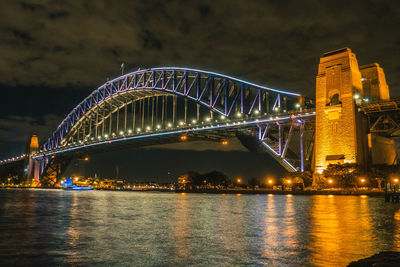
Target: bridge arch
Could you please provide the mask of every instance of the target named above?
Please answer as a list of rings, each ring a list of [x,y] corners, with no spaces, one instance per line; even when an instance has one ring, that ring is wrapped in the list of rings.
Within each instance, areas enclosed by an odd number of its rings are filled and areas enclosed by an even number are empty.
[[[107,82],[95,90],[72,110],[43,145],[42,151],[48,151],[64,146],[73,140],[72,136],[82,134],[93,139],[97,137],[97,132],[93,132],[94,128],[102,127],[102,135],[104,135],[105,122],[114,123],[113,114],[130,105],[142,101],[142,109],[144,109],[143,99],[172,98],[172,102],[184,99],[186,108],[187,103],[192,104],[203,107],[203,110],[210,112],[210,119],[213,119],[213,113],[218,114],[223,117],[230,118],[236,115],[250,118],[262,115],[266,116],[297,109],[302,97],[298,94],[274,89],[241,80],[227,75],[202,70],[174,67],[161,67],[141,70],[126,74]],[[132,107],[131,112],[135,113],[139,109]],[[130,134],[135,134],[134,124]],[[176,119],[172,118],[172,123],[177,124]],[[195,117],[199,120],[199,110]],[[162,107],[169,109],[168,105]],[[126,134],[126,126],[123,133]],[[102,112],[99,117],[99,111]],[[187,117],[184,122],[187,123]]]

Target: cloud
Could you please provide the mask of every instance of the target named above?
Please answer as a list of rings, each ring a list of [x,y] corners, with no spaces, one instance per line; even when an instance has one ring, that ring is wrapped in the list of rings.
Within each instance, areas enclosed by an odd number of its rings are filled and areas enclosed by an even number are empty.
[[[315,0],[309,1],[184,1],[177,0],[165,1],[69,1],[26,1],[4,0],[0,5],[2,21],[0,25],[2,59],[0,65],[1,84],[19,86],[76,87],[97,87],[109,77],[118,75],[120,62],[126,62],[129,68],[169,65],[191,66],[214,70],[237,76],[273,87],[298,91],[313,96],[316,70],[319,56],[324,52],[349,45],[358,54],[360,64],[379,61],[387,73],[389,84],[393,87],[400,85],[400,71],[394,58],[399,55],[399,41],[396,27],[399,23],[399,3],[395,1],[337,1],[328,3]]]
[[[27,141],[29,137],[33,134],[37,134],[40,140],[46,139],[58,125],[62,119],[61,117],[55,115],[51,115],[47,114],[42,117],[38,118],[34,118],[30,116],[22,116],[10,115],[0,119],[0,142],[18,142],[22,143]]]

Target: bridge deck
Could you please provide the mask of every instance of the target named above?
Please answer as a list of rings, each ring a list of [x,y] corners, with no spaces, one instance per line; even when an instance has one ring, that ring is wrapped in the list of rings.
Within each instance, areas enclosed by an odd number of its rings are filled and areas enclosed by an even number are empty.
[[[395,98],[390,100],[384,101],[380,101],[375,103],[371,103],[366,105],[363,105],[361,108],[365,115],[366,114],[367,114],[379,112],[396,111],[400,111],[400,98]]]

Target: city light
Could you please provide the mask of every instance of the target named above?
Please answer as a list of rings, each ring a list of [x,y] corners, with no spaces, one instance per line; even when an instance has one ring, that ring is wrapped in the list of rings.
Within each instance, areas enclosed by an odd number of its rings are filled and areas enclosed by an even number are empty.
[[[227,140],[223,140],[221,143],[223,144],[221,145],[228,145],[229,144]]]
[[[301,105],[298,103],[296,103],[295,107],[298,108],[300,108]]]
[[[146,130],[148,131],[152,128],[150,126],[146,126]]]
[[[123,135],[125,133],[122,131],[120,131],[120,135]]]
[[[360,98],[360,95],[359,94],[355,94],[354,96],[354,100],[355,98],[356,100]]]
[[[331,180],[330,178],[328,181],[329,184],[332,184],[333,182],[332,178]]]
[[[184,125],[184,123],[185,122],[181,121],[179,123],[180,126]]]
[[[161,125],[158,124],[157,126],[156,124],[156,128],[159,129],[161,128]]]
[[[135,131],[140,132],[141,130],[141,128],[137,128],[137,130]]]
[[[87,161],[89,160],[89,157],[85,157],[84,160]]]
[[[182,141],[186,141],[187,139],[187,135],[183,135],[181,136],[180,137],[181,142]]]
[[[239,112],[235,115],[238,117],[241,117],[242,115],[243,114]]]
[[[132,132],[132,130],[130,129],[128,129],[128,133],[131,134]]]
[[[226,116],[222,115],[220,117],[221,120],[225,120],[226,118]]]
[[[208,122],[212,119],[208,117],[204,119],[207,121],[205,122]]]
[[[365,181],[365,179],[363,178],[360,180],[363,184]]]
[[[237,180],[236,180],[239,185],[242,181],[242,179],[241,178],[237,178]]]
[[[292,181],[291,180],[287,180],[287,183],[290,184],[291,184]]]
[[[399,181],[398,177],[397,179],[396,177],[394,180],[395,183],[398,183]]]
[[[173,124],[169,123],[167,125],[168,128],[172,127],[172,125]]]
[[[259,110],[255,110],[254,112],[255,114],[259,114]]]
[[[193,119],[192,122],[194,125],[197,121]]]
[[[273,184],[273,180],[269,179],[268,182],[268,184],[272,185]]]

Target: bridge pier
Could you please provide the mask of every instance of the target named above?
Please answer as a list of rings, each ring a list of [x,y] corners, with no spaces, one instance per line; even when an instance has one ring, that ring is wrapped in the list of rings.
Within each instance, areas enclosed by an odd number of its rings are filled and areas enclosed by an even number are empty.
[[[371,157],[371,142],[367,143],[367,136],[368,132],[366,119],[360,111],[360,107],[372,100],[384,100],[389,97],[389,93],[384,74],[382,69],[375,63],[370,65],[359,67],[355,54],[348,48],[345,48],[326,53],[321,57],[318,72],[316,79],[316,110],[315,161],[314,166],[315,180],[319,179],[319,175],[322,174],[329,164],[346,163],[354,163],[365,167],[371,164],[368,159]]]

